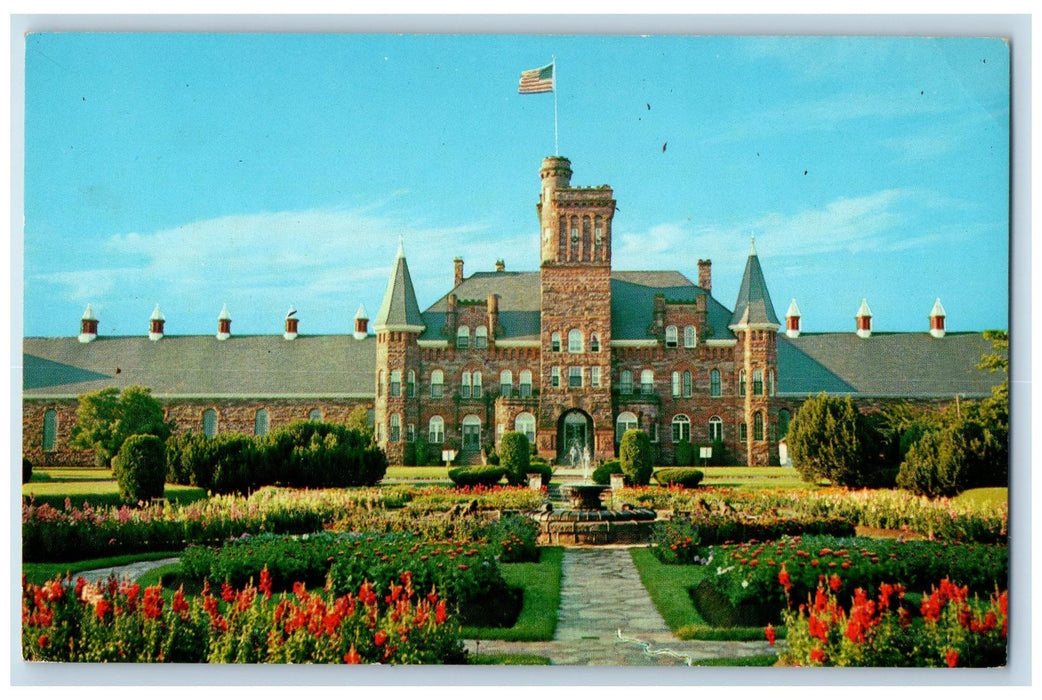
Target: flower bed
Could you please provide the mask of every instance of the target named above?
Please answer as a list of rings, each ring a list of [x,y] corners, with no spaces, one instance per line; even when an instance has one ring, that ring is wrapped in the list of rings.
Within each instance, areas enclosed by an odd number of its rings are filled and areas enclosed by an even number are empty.
[[[26,660],[74,662],[286,663],[366,663],[411,664],[462,663],[466,655],[447,601],[435,591],[425,594],[414,588],[410,573],[404,571],[391,583],[389,595],[381,597],[368,582],[338,597],[310,592],[299,582],[291,593],[273,597],[269,582],[262,576],[259,586],[223,587],[218,597],[208,587],[200,597],[187,597],[180,588],[167,606],[161,585],[145,588],[113,578],[99,587],[79,578],[74,587],[64,587],[58,578],[42,586],[23,583],[22,610],[22,652]]]
[[[466,506],[473,503],[476,510],[496,510],[527,511],[535,510],[546,498],[545,491],[533,491],[527,487],[517,486],[492,486],[477,485],[454,488],[430,486],[414,491],[406,507],[410,511],[423,513],[448,511],[455,506]]]

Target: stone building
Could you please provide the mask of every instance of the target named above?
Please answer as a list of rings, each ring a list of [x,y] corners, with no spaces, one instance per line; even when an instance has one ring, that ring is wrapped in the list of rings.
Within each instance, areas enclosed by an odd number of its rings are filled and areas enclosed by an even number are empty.
[[[543,159],[537,209],[541,263],[539,271],[510,272],[500,260],[494,269],[465,276],[463,259],[453,260],[453,288],[421,311],[401,244],[370,336],[364,307],[356,314],[354,335],[300,335],[296,310],[289,310],[282,335],[236,337],[227,307],[221,310],[215,336],[167,336],[158,306],[149,319],[149,334],[136,337],[98,337],[98,320],[88,305],[76,337],[23,339],[23,453],[38,464],[89,464],[91,456],[68,448],[78,395],[110,386],[146,385],[163,402],[178,431],[264,433],[273,426],[300,419],[344,420],[357,405],[372,408],[376,436],[392,464],[410,461],[418,437],[435,449],[461,450],[461,461],[474,462],[508,430],[526,432],[542,457],[565,460],[573,446],[589,448],[594,461],[614,457],[622,432],[635,427],[648,431],[661,464],[672,464],[679,441],[705,445],[720,441],[733,462],[762,465],[784,462],[784,436],[790,419],[806,397],[822,392],[851,396],[867,410],[898,399],[938,404],[986,396],[1002,378],[975,368],[991,345],[978,333],[945,333],[945,312],[938,299],[923,333],[881,333],[873,329],[868,301],[863,299],[850,331],[805,334],[796,300],[791,301],[783,325],[777,317],[755,246],[750,248],[737,299],[731,307],[713,297],[710,260],[677,258],[679,266],[697,269],[697,284],[678,271],[618,271],[611,264],[614,193],[610,187],[572,187],[570,161],[557,156]]]

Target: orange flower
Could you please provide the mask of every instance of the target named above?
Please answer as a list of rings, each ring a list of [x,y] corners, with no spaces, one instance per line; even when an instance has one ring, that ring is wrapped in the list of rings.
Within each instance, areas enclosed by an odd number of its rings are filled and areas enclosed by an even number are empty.
[[[374,637],[374,642],[377,647],[382,646],[386,643],[387,639],[387,634],[382,630],[378,630]]]
[[[357,652],[354,644],[352,644],[350,648],[348,653],[344,655],[343,659],[345,663],[350,664],[360,664],[362,660],[360,656]]]
[[[959,654],[957,650],[951,649],[947,651],[945,659],[947,664],[949,668],[953,668],[957,666],[958,662]]]
[[[772,624],[768,624],[765,629],[765,635],[770,645],[774,646],[776,639],[776,631]]]
[[[825,662],[827,658],[823,649],[816,647],[811,650],[810,655],[810,659],[812,662],[823,663]]]

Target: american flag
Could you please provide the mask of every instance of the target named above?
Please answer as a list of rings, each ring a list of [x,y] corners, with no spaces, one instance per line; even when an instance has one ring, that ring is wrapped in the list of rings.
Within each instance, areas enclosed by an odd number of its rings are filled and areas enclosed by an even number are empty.
[[[519,89],[519,94],[527,94],[553,92],[554,88],[554,64],[552,63],[543,67],[535,69],[523,71],[520,76]]]

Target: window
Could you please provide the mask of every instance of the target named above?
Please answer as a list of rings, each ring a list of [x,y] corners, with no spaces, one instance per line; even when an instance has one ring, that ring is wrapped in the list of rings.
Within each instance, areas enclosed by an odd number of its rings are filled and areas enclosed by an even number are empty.
[[[637,428],[637,416],[631,412],[623,412],[618,417],[616,423],[616,442],[621,442],[622,437],[627,430],[633,429]]]
[[[460,395],[462,399],[469,399],[471,395],[471,376],[470,372],[462,372]]]
[[[754,427],[753,434],[754,440],[760,441],[764,439],[764,426],[763,415],[757,412],[754,416]]]
[[[763,394],[763,373],[761,369],[755,369],[753,372],[753,394],[758,396]]]
[[[747,423],[742,422],[739,427],[739,438],[741,442],[747,441],[748,434],[747,431]]]
[[[308,419],[312,421],[320,421],[323,419],[323,415],[321,409],[316,408],[310,410],[309,414]]]
[[[203,433],[208,438],[212,438],[217,434],[218,424],[218,418],[216,410],[211,408],[205,410],[203,413]]]
[[[789,424],[791,420],[791,412],[787,409],[781,409],[778,413],[777,428],[779,439],[783,439],[787,434],[789,428]]]
[[[415,442],[415,430],[416,426],[412,423],[407,424],[406,436],[406,440],[409,444]]]
[[[568,353],[583,353],[583,334],[581,330],[573,329],[568,332]]]
[[[459,326],[457,332],[456,348],[465,349],[469,347],[469,327],[465,326]]]
[[[581,388],[583,385],[583,367],[568,367],[568,379],[570,388]]]
[[[391,414],[389,421],[389,441],[393,443],[399,442],[401,437],[401,418],[399,414]]]
[[[475,329],[474,348],[479,349],[483,349],[487,348],[488,330],[485,326],[478,326]]]
[[[383,389],[385,381],[386,376],[384,371],[380,370],[378,374],[377,381],[377,387],[376,389],[378,398],[379,397],[383,396]]]
[[[590,368],[590,383],[591,387],[598,388],[601,386],[601,368],[598,366],[594,366]]]
[[[520,373],[519,384],[519,393],[522,398],[528,398],[532,396],[532,373],[528,370],[524,370]]]
[[[714,442],[723,440],[723,424],[721,419],[717,416],[713,416],[708,422],[709,431],[708,436],[710,441]]]
[[[255,416],[254,435],[258,436],[262,436],[268,433],[270,422],[270,416],[267,409],[260,409],[256,411]]]
[[[590,352],[600,352],[600,341],[599,334],[593,332],[590,339]]]
[[[641,373],[641,394],[645,396],[652,395],[654,394],[654,375],[652,370],[643,370]]]
[[[442,417],[438,416],[433,416],[429,422],[429,430],[428,441],[432,444],[440,444],[444,442],[444,421]]]
[[[690,442],[690,419],[685,415],[676,415],[672,420],[672,442],[677,443],[683,440]]]
[[[659,426],[657,422],[651,421],[648,426],[647,431],[649,435],[649,441],[657,443],[659,440]]]
[[[552,387],[556,388],[560,387],[561,378],[560,375],[560,367],[555,366],[551,368],[551,383]]]
[[[683,382],[683,397],[690,398],[693,392],[692,373],[689,371],[684,371],[682,380]]]
[[[56,409],[48,409],[44,411],[43,424],[42,449],[45,451],[51,451],[56,448],[58,424],[58,415]]]
[[[525,412],[518,415],[515,420],[514,430],[521,433],[525,434],[531,444],[535,444],[535,437],[536,423],[534,415],[527,412]]]
[[[561,335],[558,331],[551,334],[551,352],[560,352],[561,346]]]
[[[443,382],[444,384],[443,373],[441,370],[434,370],[431,375],[431,399],[440,399],[443,395]]]
[[[622,370],[620,373],[620,394],[625,395],[630,395],[633,391],[633,383],[632,372],[629,370]]]
[[[695,348],[697,341],[696,331],[695,326],[689,325],[684,327],[684,348]]]
[[[719,370],[713,369],[710,374],[710,395],[713,397],[717,397],[721,396],[721,374]]]
[[[743,368],[739,373],[739,381],[738,392],[739,396],[746,396],[746,373]]]
[[[481,398],[483,390],[482,387],[482,373],[479,371],[473,373],[472,384],[472,394],[473,398]]]
[[[768,371],[768,396],[775,396],[775,380],[774,369]]]
[[[407,376],[406,394],[408,398],[414,398],[416,395],[416,378],[415,371],[409,369]]]
[[[500,396],[509,397],[513,394],[512,379],[512,372],[509,370],[505,370],[501,372],[500,379]]]
[[[677,398],[681,396],[681,373],[678,371],[673,371],[671,377],[672,397]]]
[[[393,398],[397,398],[401,396],[401,370],[393,370],[390,374],[390,383],[389,396]]]
[[[678,334],[676,326],[667,326],[665,333],[665,347],[670,348],[676,348],[678,344]]]

